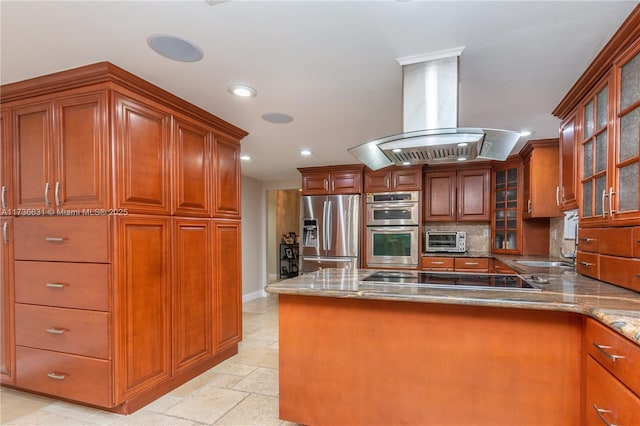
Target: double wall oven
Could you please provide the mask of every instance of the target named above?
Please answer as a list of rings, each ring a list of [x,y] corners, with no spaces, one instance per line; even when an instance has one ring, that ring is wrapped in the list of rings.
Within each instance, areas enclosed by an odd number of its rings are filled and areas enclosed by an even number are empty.
[[[366,262],[369,267],[375,266],[386,267],[413,268],[418,267],[419,257],[419,191],[414,191],[402,192],[376,193],[366,194]]]

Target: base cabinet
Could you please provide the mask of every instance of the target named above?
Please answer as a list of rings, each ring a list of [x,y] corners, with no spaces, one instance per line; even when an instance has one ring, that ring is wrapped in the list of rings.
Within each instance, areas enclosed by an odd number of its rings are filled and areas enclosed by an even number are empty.
[[[18,206],[31,208],[28,215],[2,217],[2,276],[0,376],[3,382],[23,389],[129,414],[236,353],[241,336],[240,199],[239,141],[247,133],[109,63],[98,63],[48,76],[2,86],[2,171],[16,169],[10,189],[2,172],[2,205],[15,201]],[[10,134],[14,155],[8,156],[4,135]],[[11,115],[12,128],[7,130],[5,116]]]

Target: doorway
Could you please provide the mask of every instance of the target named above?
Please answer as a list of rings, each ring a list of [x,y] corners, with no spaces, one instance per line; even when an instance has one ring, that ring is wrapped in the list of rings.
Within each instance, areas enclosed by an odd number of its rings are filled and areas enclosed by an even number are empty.
[[[280,246],[283,236],[295,231],[296,236],[300,233],[300,189],[289,189],[285,190],[267,190],[267,245],[267,283],[278,281],[280,278],[279,260]]]

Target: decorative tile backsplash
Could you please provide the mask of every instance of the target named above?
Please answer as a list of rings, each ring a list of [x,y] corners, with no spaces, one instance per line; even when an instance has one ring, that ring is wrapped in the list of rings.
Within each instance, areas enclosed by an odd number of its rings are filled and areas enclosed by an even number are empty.
[[[564,239],[564,218],[562,217],[550,219],[550,245],[549,256],[558,258],[562,257],[562,253],[567,254],[572,254],[576,251],[575,243],[575,239]]]

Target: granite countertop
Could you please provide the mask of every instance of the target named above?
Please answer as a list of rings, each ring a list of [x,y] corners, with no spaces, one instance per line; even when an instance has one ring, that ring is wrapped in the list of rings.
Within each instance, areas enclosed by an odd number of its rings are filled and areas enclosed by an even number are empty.
[[[494,255],[494,257],[515,270],[526,279],[533,275],[547,279],[548,283],[534,283],[540,290],[477,289],[432,287],[424,284],[416,284],[362,281],[374,271],[369,269],[350,270],[344,269],[326,269],[266,285],[265,289],[268,293],[345,298],[355,298],[414,302],[485,306],[528,309],[566,311],[584,314],[592,317],[640,345],[640,293],[611,285],[578,274],[572,268],[551,268],[525,267],[514,262],[515,259],[556,260],[545,257],[509,256]]]

